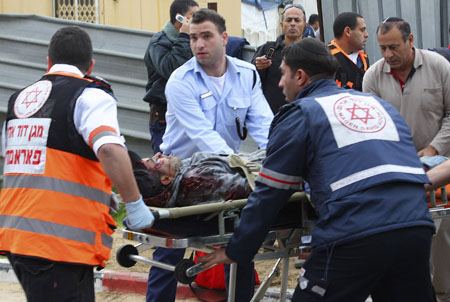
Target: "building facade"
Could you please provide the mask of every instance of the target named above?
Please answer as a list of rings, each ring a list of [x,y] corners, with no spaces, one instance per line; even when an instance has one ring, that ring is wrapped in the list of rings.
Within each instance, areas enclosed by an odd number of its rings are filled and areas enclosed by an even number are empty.
[[[0,13],[21,14],[33,14],[64,19],[128,28],[155,32],[159,31],[169,19],[169,8],[172,2],[169,0],[42,0],[38,1],[32,0],[0,0]],[[241,0],[196,0],[200,6],[210,8],[215,10],[223,16],[227,21],[227,30],[230,35],[237,36],[242,36],[241,25]]]

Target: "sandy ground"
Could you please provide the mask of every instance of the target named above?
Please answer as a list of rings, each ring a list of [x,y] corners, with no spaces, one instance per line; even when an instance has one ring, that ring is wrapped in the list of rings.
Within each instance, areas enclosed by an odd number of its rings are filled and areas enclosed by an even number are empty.
[[[127,271],[147,273],[150,267],[148,264],[138,263],[130,268],[125,268],[119,265],[116,260],[116,252],[119,247],[125,244],[136,244],[136,242],[126,240],[122,238],[122,233],[119,229],[114,235],[114,244],[110,261],[106,264],[106,269],[118,271]],[[0,282],[0,301],[17,302],[26,302],[25,296],[19,283],[5,282]],[[96,302],[108,302],[112,301],[117,302],[140,302],[145,301],[145,297],[143,295],[131,294],[123,294],[112,292],[100,292],[96,294]],[[259,261],[255,264],[261,281],[269,274],[276,260],[269,260],[265,261]],[[299,270],[294,268],[294,258],[290,259],[289,277],[288,288],[294,288],[296,285],[296,280]],[[270,287],[279,287],[281,281],[280,277],[276,277]],[[151,257],[152,250],[148,250],[139,255],[146,257]],[[179,301],[201,301],[197,299],[188,299],[186,300],[176,300]],[[186,255],[189,256],[191,251],[187,251]]]

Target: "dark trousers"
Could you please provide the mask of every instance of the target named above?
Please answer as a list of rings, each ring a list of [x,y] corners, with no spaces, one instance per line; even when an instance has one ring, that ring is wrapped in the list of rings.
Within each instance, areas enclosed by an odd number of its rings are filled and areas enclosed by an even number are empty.
[[[162,143],[162,139],[165,132],[166,126],[166,124],[158,121],[153,125],[149,125],[149,129],[151,136],[151,142],[154,153],[155,154],[159,152],[162,152],[160,148],[160,146]]]
[[[151,142],[154,154],[161,152],[160,147],[162,140],[166,127],[165,115],[166,111],[166,105],[161,103],[161,101],[156,100],[149,105],[150,109],[149,130],[151,137]]]
[[[299,286],[296,287],[292,301],[296,302],[329,301],[364,302],[370,294],[374,302],[430,302],[435,301],[430,275],[429,261],[432,231],[429,227],[411,227],[377,234],[341,245],[337,245],[321,251],[313,251],[305,263],[299,279]],[[323,298],[317,293],[325,290]]]
[[[15,273],[23,288],[28,302],[95,302],[93,270],[92,266],[68,264],[50,261],[43,259],[25,257],[17,255],[9,254],[8,258],[13,268]]]
[[[172,271],[161,269],[153,266],[150,270],[147,287],[146,302],[168,302],[175,301],[176,294],[177,282]],[[239,264],[237,267],[236,294],[235,302],[249,302],[254,293],[254,285],[255,281],[254,266],[253,262],[243,265]],[[153,260],[159,261],[170,264],[175,265],[184,257],[185,249],[172,249],[157,247],[153,254]],[[229,273],[229,265],[225,265],[225,278],[226,284],[228,287]]]

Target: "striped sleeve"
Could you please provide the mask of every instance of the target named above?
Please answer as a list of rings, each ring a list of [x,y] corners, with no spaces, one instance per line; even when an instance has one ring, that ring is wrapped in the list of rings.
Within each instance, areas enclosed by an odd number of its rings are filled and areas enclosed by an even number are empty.
[[[303,176],[305,173],[306,162],[309,155],[308,146],[310,146],[308,131],[308,124],[300,108],[293,106],[281,116],[277,116],[273,124],[269,139],[266,155],[266,159],[264,160],[262,169],[256,179],[256,181],[276,189],[289,190],[300,190],[302,187]]]
[[[256,180],[268,186],[279,189],[292,190],[299,190],[303,187],[301,185],[302,183],[302,177],[298,176],[293,176],[276,172],[267,168],[263,167],[260,172],[256,179]]]
[[[103,145],[109,143],[118,144],[124,146],[124,142],[120,134],[119,126],[117,118],[117,111],[116,100],[110,95],[100,89],[92,88],[87,88],[80,96],[76,104],[74,112],[74,121],[77,131],[83,136],[84,140],[92,149],[97,154],[98,149]]]

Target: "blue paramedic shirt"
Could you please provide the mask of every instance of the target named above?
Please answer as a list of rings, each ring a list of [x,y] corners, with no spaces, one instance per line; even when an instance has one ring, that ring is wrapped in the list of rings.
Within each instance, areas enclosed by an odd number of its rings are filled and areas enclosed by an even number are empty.
[[[262,93],[260,79],[253,64],[231,57],[227,56],[227,67],[223,90],[220,96],[212,82],[194,57],[172,73],[166,86],[167,111],[166,116],[167,126],[161,147],[164,153],[173,155],[184,159],[199,151],[228,154],[237,153],[241,142],[237,132],[236,117],[241,121],[241,133],[244,121],[251,136],[256,142],[260,148],[266,148],[268,140],[268,132],[273,116],[267,101]]]

